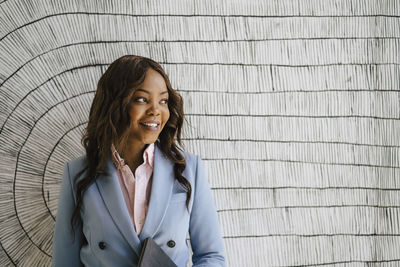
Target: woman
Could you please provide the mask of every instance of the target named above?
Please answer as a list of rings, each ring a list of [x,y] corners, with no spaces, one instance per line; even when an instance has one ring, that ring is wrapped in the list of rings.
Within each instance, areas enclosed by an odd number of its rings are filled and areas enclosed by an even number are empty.
[[[189,233],[192,252],[193,266],[225,266],[224,250],[215,205],[202,162],[198,156],[183,151],[175,142],[181,143],[181,132],[183,121],[183,102],[181,97],[172,87],[166,74],[159,64],[148,58],[128,55],[120,58],[111,64],[99,81],[96,94],[91,107],[88,124],[82,141],[87,154],[65,164],[57,214],[53,246],[53,266],[136,266],[144,239],[150,236],[179,267],[185,267],[188,261],[189,251],[186,239]]]

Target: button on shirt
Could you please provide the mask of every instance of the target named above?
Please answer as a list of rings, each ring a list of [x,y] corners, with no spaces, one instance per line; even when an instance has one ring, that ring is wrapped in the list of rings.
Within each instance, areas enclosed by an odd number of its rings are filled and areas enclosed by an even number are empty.
[[[113,144],[111,148],[113,162],[116,168],[121,188],[125,202],[137,234],[139,235],[143,227],[148,208],[151,190],[154,156],[154,143],[147,146],[143,154],[143,158],[144,162],[137,168],[134,175],[130,168],[120,156]]]

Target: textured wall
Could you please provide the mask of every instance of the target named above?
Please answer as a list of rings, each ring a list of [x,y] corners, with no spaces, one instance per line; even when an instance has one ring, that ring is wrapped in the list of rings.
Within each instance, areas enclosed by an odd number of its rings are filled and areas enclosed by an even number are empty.
[[[400,109],[400,3],[395,0],[340,0],[200,1],[160,0],[156,1],[0,0],[0,266],[49,266],[52,250],[52,237],[63,163],[83,153],[79,140],[86,123],[97,80],[113,60],[125,54],[136,54],[150,57],[162,63],[170,77],[173,85],[184,96],[187,119],[184,135],[187,150],[199,154],[204,160],[219,212],[229,266],[244,266],[355,265],[400,265],[400,161],[399,157]]]

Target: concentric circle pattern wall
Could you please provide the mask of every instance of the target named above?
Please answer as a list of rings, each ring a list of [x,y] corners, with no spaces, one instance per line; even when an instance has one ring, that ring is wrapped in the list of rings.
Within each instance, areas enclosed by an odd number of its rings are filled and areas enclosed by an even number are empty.
[[[318,0],[200,1],[160,0],[156,1],[0,0],[0,266],[49,266],[51,261],[53,230],[57,212],[58,197],[64,163],[85,153],[79,141],[88,119],[88,114],[98,79],[112,61],[125,54],[143,55],[159,61],[169,74],[172,84],[184,97],[187,122],[184,129],[184,139],[187,150],[200,155],[204,159],[217,207],[227,254],[228,266],[316,266],[320,265],[353,266],[379,265],[396,266],[400,264],[400,85],[400,3],[395,0],[345,0],[323,1]]]

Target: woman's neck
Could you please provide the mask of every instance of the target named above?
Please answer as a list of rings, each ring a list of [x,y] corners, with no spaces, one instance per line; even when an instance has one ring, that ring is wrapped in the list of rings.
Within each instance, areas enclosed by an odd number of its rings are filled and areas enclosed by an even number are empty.
[[[124,150],[123,148],[124,153],[123,156],[122,156],[125,162],[130,168],[133,173],[135,172],[136,168],[142,164],[143,162],[143,154],[146,147],[147,146],[142,143],[136,142],[130,142]]]

